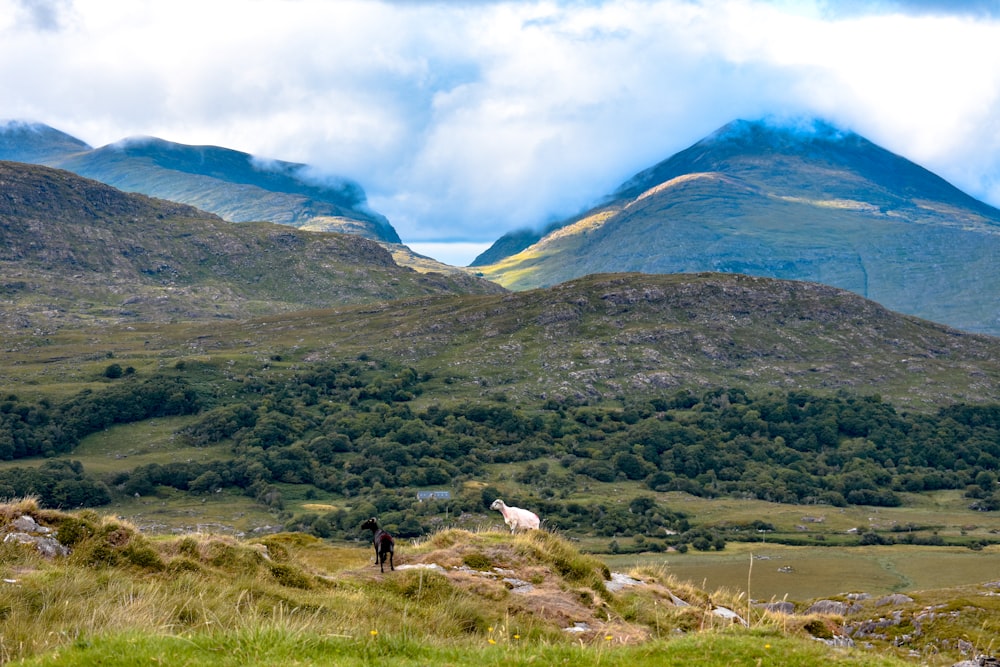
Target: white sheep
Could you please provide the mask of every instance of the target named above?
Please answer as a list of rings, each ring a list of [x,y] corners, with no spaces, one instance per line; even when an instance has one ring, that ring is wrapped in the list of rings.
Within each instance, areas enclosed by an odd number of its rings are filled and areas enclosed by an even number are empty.
[[[505,505],[504,501],[498,498],[490,506],[491,509],[500,511],[504,518],[505,523],[511,528],[512,535],[518,529],[526,530],[533,529],[538,529],[540,525],[540,520],[538,516],[532,512],[524,509]]]

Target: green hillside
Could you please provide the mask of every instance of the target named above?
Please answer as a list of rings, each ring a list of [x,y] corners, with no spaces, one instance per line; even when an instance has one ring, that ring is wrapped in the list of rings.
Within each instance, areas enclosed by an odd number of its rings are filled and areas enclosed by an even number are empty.
[[[42,124],[12,122],[0,127],[0,160],[36,163],[65,169],[123,190],[191,205],[232,222],[265,221],[298,227],[308,224],[320,226],[325,230],[359,235],[379,242],[400,243],[398,235],[387,219],[369,208],[363,188],[349,179],[315,175],[306,165],[276,160],[264,160],[236,150],[213,146],[189,146],[151,137],[135,137],[95,149],[72,137]]]
[[[0,295],[3,299],[2,324],[7,328],[37,327],[44,331],[88,321],[105,322],[245,317],[253,315],[440,293],[487,293],[501,291],[496,285],[462,274],[421,274],[398,266],[378,243],[356,236],[301,231],[269,223],[232,224],[188,206],[126,193],[63,171],[20,163],[0,162],[0,221]]]
[[[613,575],[602,561],[580,553],[570,542],[543,531],[514,536],[505,532],[445,530],[418,542],[398,544],[398,569],[379,574],[366,546],[334,546],[306,536],[285,533],[245,541],[202,533],[150,539],[128,522],[90,512],[68,513],[43,510],[30,500],[0,505],[0,526],[23,534],[25,543],[5,542],[0,550],[3,660],[10,665],[125,665],[165,663],[191,665],[363,665],[374,664],[523,665],[534,664],[617,665],[725,665],[780,660],[783,665],[905,665],[887,640],[865,649],[832,648],[830,638],[845,631],[848,620],[835,614],[776,615],[724,591],[707,592],[675,579],[661,568],[643,568]],[[30,540],[58,549],[65,555],[44,557]],[[873,603],[855,611],[855,619],[877,613]],[[936,647],[947,639],[932,633],[925,642]],[[974,642],[984,633],[969,627]]]

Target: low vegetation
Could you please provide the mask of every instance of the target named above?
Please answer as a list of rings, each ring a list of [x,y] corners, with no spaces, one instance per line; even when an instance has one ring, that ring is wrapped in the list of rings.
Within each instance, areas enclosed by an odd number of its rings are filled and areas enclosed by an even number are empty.
[[[782,664],[902,665],[884,645],[875,650],[836,649],[815,640],[837,633],[843,621],[835,616],[778,616],[724,591],[708,593],[678,581],[660,567],[630,572],[628,588],[612,590],[608,566],[544,530],[513,536],[503,531],[442,531],[404,547],[397,572],[379,574],[366,547],[338,548],[307,535],[283,533],[246,541],[203,533],[149,538],[126,521],[89,512],[67,513],[43,509],[29,498],[0,506],[3,528],[10,533],[25,517],[72,550],[66,556],[44,557],[34,544],[5,540],[0,549],[0,654],[4,663],[25,665],[154,664],[168,658],[172,664],[206,665],[325,664],[504,664],[688,664],[725,665],[761,661],[781,655]],[[745,624],[715,610],[721,608],[745,618]]]
[[[338,508],[287,515],[284,527],[325,538],[354,539],[358,523],[376,514],[387,528],[405,538],[423,536],[441,524],[443,505],[418,501],[416,490],[431,487],[452,489],[446,510],[454,514],[481,515],[496,497],[525,502],[544,517],[546,526],[575,536],[645,536],[641,549],[723,549],[726,539],[751,539],[775,526],[764,520],[710,527],[693,525],[690,517],[662,503],[655,494],[678,491],[699,497],[726,496],[795,504],[900,506],[904,495],[946,489],[963,491],[970,510],[991,511],[1000,508],[996,474],[1000,452],[1000,405],[953,405],[930,414],[901,412],[877,396],[774,391],[755,397],[740,389],[672,393],[615,407],[550,400],[531,410],[500,401],[427,402],[425,394],[435,378],[410,368],[365,357],[351,362],[277,371],[264,366],[235,373],[229,366],[179,364],[148,379],[135,372],[108,379],[101,390],[87,389],[64,400],[25,401],[11,394],[0,403],[0,456],[13,460],[43,456],[43,463],[0,469],[0,496],[36,495],[46,507],[100,506],[122,497],[152,497],[165,488],[202,496],[233,490],[275,510],[285,510],[284,486],[297,484],[317,497],[345,499]],[[91,474],[71,456],[82,439],[114,426],[173,416],[188,416],[171,436],[192,450],[216,448],[215,458],[126,465],[104,474]],[[944,544],[921,525],[894,532],[863,529],[853,539],[859,544]],[[624,504],[585,500],[580,495],[588,485],[632,482],[637,490]],[[506,468],[509,482],[473,483],[493,480],[498,467]],[[985,537],[967,545],[981,548],[992,541]]]

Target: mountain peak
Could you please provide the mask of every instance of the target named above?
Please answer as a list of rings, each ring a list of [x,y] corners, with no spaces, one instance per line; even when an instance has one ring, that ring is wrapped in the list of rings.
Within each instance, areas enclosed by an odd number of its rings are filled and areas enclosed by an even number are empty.
[[[632,199],[649,189],[684,174],[718,172],[750,181],[763,181],[777,190],[803,190],[833,198],[851,198],[855,184],[841,179],[848,172],[881,190],[907,200],[926,198],[953,201],[990,218],[997,216],[997,210],[962,192],[941,178],[916,164],[869,141],[860,135],[819,118],[770,116],[755,120],[734,120],[684,150],[631,178],[612,194],[608,202]]]
[[[0,155],[3,159],[24,162],[38,162],[62,155],[90,150],[90,146],[74,137],[42,123],[16,119],[14,120],[0,120]]]
[[[855,292],[895,310],[969,330],[997,333],[1000,313],[994,300],[981,295],[996,293],[998,283],[988,269],[1000,252],[1000,211],[967,195],[924,168],[851,132],[819,118],[736,120],[680,152],[629,179],[599,206],[548,229],[534,244],[519,250],[515,243],[496,243],[496,248],[515,252],[503,258],[489,253],[490,267],[479,263],[484,275],[514,290],[548,286],[590,273],[633,271],[661,273],[716,271],[822,283]]]
[[[812,117],[783,117],[769,116],[755,120],[735,120],[725,125],[695,144],[692,148],[710,149],[717,152],[733,150],[743,153],[781,153],[800,154],[813,153],[818,149],[824,150],[852,148],[877,148],[859,135],[820,118]]]
[[[704,141],[734,140],[753,137],[766,136],[778,138],[783,137],[795,139],[799,142],[813,140],[838,141],[848,137],[858,137],[855,133],[841,128],[822,118],[809,116],[767,116],[754,120],[738,119],[728,123],[711,134]]]
[[[151,136],[134,136],[94,149],[83,142],[46,125],[24,121],[0,122],[0,159],[62,168],[120,189],[192,205],[233,222],[269,221],[296,227],[310,225],[390,243],[400,243],[399,236],[386,218],[369,208],[364,190],[356,181],[322,172],[304,164],[258,157],[248,153],[211,145],[186,145]]]

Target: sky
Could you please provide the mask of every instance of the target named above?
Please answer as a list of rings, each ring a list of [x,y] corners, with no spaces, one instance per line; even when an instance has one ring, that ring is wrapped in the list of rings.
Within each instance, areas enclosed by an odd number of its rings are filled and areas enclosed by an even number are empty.
[[[365,188],[371,208],[387,216],[407,246],[452,264],[465,264],[506,232],[541,226],[585,210],[635,173],[667,158],[732,120],[777,116],[821,116],[935,172],[975,197],[1000,207],[1000,1],[892,0],[633,0],[457,1],[385,0],[0,0],[0,119],[43,122],[97,147],[131,136],[146,135],[186,144],[224,146],[259,156],[309,164],[319,173],[351,178]]]

